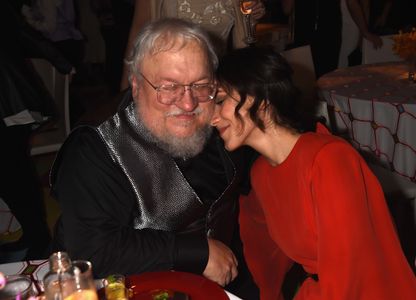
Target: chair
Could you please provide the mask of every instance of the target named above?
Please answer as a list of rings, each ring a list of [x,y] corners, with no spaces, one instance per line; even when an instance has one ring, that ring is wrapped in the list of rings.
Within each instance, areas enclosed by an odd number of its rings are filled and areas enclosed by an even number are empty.
[[[380,182],[382,188],[386,198],[391,199],[400,199],[409,201],[413,201],[414,215],[414,225],[416,225],[416,183],[412,182],[409,180],[381,166],[373,161],[373,159],[366,158],[367,155],[363,155],[366,159],[367,163],[369,167]]]
[[[376,163],[372,162],[368,159],[366,159],[369,166],[380,182],[384,192],[386,196],[399,197],[405,199],[416,199],[416,184],[405,178],[383,167]]]
[[[31,155],[38,155],[57,151],[60,147],[70,131],[69,95],[69,75],[60,74],[49,62],[43,59],[32,59],[32,63],[35,69],[42,79],[46,87],[56,102],[59,115],[59,118],[52,128],[47,127],[46,129],[40,130],[33,135],[32,142]]]
[[[394,53],[392,49],[393,45],[393,39],[394,35],[388,35],[384,36],[381,36],[383,43],[382,48],[374,49],[373,45],[367,40],[363,38],[362,51],[362,64],[370,64],[375,63],[386,62],[403,61],[400,57]]]
[[[0,245],[10,243],[18,240],[22,233],[22,230],[18,221],[11,212],[7,204],[0,197]],[[15,261],[23,260],[26,254],[27,250],[26,248],[14,251],[6,252],[0,252],[0,264],[8,263]]]
[[[291,66],[293,70],[293,80],[295,84],[301,91],[304,98],[309,99],[318,99],[315,70],[314,66],[311,50],[309,45],[294,48],[281,52],[281,55],[288,61]],[[329,124],[330,120],[328,114],[328,110],[326,101],[321,101],[321,99],[318,103],[317,115],[325,117],[327,126],[330,127]]]

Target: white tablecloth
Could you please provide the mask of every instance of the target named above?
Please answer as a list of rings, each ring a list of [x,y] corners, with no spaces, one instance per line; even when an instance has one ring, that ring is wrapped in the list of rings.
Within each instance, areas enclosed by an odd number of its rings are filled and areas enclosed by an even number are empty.
[[[339,134],[346,134],[348,138],[356,148],[371,154],[384,166],[410,180],[416,183],[416,83],[409,83],[407,79],[407,65],[403,63],[381,63],[383,64],[363,65],[336,70],[321,77],[318,81],[321,96],[327,101],[329,108],[333,112],[334,119],[331,124],[334,128],[335,132]]]

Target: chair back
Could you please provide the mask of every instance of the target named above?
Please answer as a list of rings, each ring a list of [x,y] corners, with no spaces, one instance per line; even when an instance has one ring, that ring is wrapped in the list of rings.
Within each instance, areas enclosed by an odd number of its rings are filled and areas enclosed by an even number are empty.
[[[51,63],[43,59],[32,59],[32,64],[55,101],[57,106],[59,119],[52,127],[48,127],[44,130],[40,130],[34,134],[32,141],[31,155],[43,154],[57,151],[60,147],[70,131],[69,97],[69,75],[60,74]]]
[[[309,45],[305,45],[300,47],[294,48],[281,52],[281,54],[288,62],[291,66],[293,70],[293,81],[296,86],[300,89],[302,93],[302,97],[306,99],[318,99],[316,77],[312,55],[311,50]],[[323,116],[326,120],[326,125],[329,126],[329,119],[327,107],[327,103],[324,101],[319,101],[318,103],[317,116]]]
[[[368,64],[386,62],[402,61],[402,59],[396,54],[392,51],[393,45],[393,39],[394,35],[386,35],[381,37],[383,43],[382,47],[378,48],[379,49],[374,49],[372,43],[365,39],[363,39],[362,50],[362,64]]]

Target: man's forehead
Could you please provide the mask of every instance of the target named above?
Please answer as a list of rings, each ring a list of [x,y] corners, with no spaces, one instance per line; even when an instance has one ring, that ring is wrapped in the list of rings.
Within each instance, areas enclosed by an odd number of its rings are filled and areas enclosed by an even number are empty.
[[[164,65],[170,65],[176,61],[180,62],[180,61],[184,62],[188,59],[194,58],[196,56],[190,55],[190,51],[192,54],[197,53],[202,55],[203,67],[209,71],[210,67],[208,56],[205,50],[200,44],[195,41],[189,41],[186,43],[177,43],[173,45],[169,45],[170,47],[159,48],[147,53],[143,57],[142,63],[139,67],[140,71],[145,71],[159,69],[165,69]],[[163,65],[159,64],[162,63]]]
[[[195,48],[195,51],[200,51],[205,54],[205,51],[200,42],[194,39],[188,39],[181,37],[166,39],[159,37],[155,42],[153,47],[147,54],[149,57],[157,55],[161,53],[168,52],[179,52],[185,48],[190,47]]]

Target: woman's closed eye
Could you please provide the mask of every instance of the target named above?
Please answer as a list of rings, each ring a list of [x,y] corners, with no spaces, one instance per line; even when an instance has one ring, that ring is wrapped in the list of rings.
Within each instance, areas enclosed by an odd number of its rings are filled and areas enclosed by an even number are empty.
[[[227,98],[227,96],[225,95],[217,95],[214,99],[216,105],[222,105],[223,103]]]

